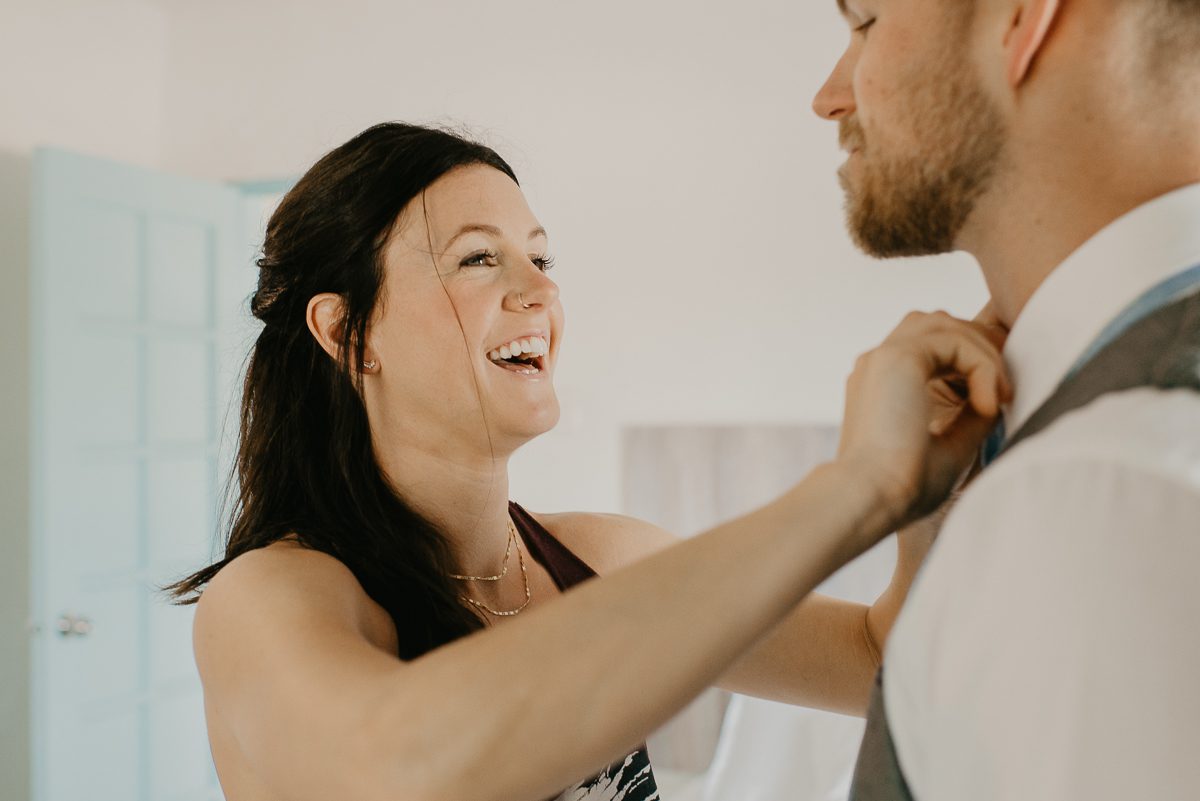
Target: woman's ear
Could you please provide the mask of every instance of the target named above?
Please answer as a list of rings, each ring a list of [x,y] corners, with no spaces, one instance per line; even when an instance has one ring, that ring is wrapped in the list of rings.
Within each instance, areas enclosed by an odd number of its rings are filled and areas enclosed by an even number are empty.
[[[306,310],[306,320],[309,330],[325,352],[336,361],[340,360],[344,331],[344,299],[336,293],[322,293],[311,298]],[[379,369],[379,362],[376,356],[369,352],[369,347],[363,346],[362,363],[356,366],[360,373],[377,373]]]
[[[1029,78],[1034,60],[1043,48],[1048,34],[1060,11],[1062,0],[1022,0],[1015,4],[1005,39],[1005,48],[1007,56],[1007,76],[1010,87],[1016,88]]]
[[[321,293],[311,298],[306,309],[306,321],[310,331],[318,343],[327,354],[336,361],[341,357],[344,316],[344,302],[340,295],[333,293]]]

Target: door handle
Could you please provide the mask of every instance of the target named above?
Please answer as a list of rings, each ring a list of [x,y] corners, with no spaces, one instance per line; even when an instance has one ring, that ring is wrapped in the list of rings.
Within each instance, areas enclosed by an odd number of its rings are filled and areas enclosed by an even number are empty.
[[[87,617],[80,615],[75,615],[68,613],[64,613],[58,619],[56,623],[56,629],[62,637],[85,637],[91,633],[93,624]]]

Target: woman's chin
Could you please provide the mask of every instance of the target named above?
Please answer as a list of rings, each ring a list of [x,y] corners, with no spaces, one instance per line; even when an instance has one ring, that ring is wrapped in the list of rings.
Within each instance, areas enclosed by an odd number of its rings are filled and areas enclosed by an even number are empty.
[[[560,417],[560,409],[557,399],[527,410],[526,413],[507,420],[504,428],[512,439],[521,444],[532,440],[550,431],[558,424]]]

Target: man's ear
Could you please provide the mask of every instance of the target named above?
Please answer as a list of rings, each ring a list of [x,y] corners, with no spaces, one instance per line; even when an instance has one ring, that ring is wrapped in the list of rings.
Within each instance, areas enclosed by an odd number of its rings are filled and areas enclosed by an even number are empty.
[[[1049,32],[1059,13],[1062,4],[1060,0],[1020,0],[1013,10],[1005,40],[1005,49],[1007,56],[1007,78],[1010,86],[1014,88],[1020,85],[1029,77],[1034,60],[1042,50]]]

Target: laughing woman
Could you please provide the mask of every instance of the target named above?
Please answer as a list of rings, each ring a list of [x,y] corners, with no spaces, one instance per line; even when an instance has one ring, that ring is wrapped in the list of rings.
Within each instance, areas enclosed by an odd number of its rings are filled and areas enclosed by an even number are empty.
[[[643,739],[704,688],[714,683],[737,691],[862,715],[883,642],[928,540],[922,533],[902,534],[899,566],[889,591],[871,608],[809,594],[819,582],[888,533],[936,508],[961,472],[1008,389],[996,346],[974,326],[939,315],[911,315],[880,348],[860,360],[850,381],[840,454],[772,504],[683,543],[644,522],[606,515],[530,513],[508,499],[507,463],[514,451],[555,424],[559,412],[552,381],[564,322],[544,231],[528,207],[511,168],[492,150],[442,131],[388,123],[370,129],[322,158],[286,196],[269,223],[252,310],[262,324],[245,379],[237,469],[238,501],[223,559],[172,587],[181,602],[199,600],[193,633],[213,754],[228,801],[514,801],[658,798]],[[950,428],[932,436],[931,381],[961,376],[969,395]]]

